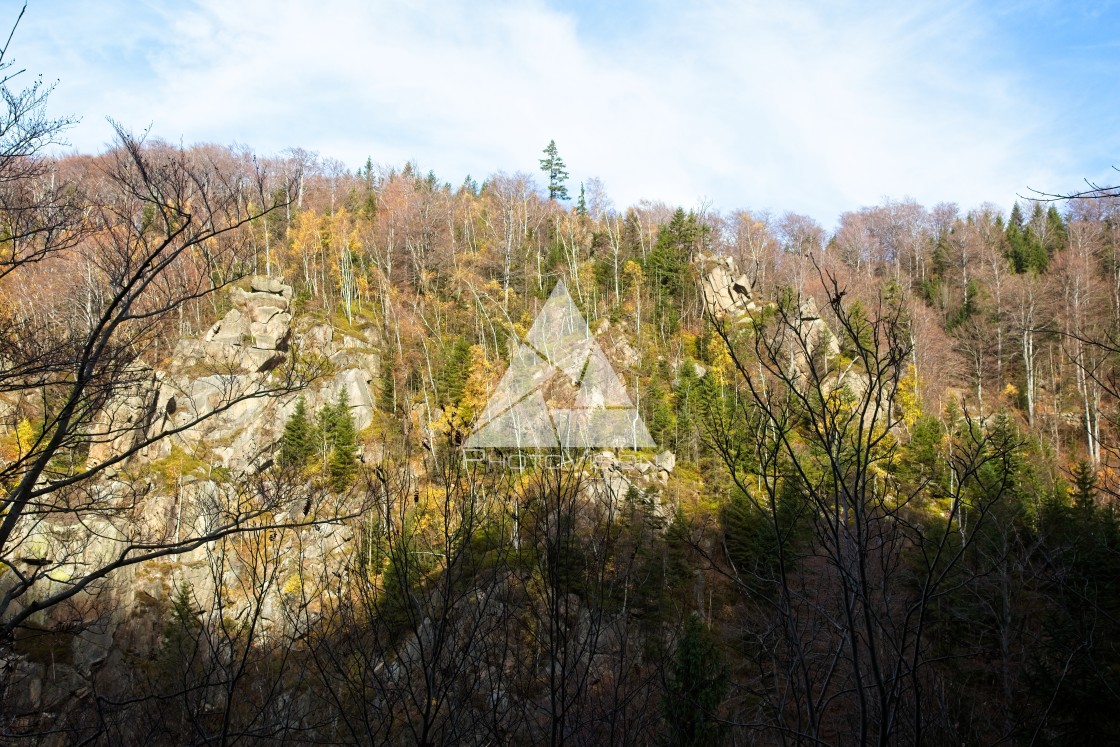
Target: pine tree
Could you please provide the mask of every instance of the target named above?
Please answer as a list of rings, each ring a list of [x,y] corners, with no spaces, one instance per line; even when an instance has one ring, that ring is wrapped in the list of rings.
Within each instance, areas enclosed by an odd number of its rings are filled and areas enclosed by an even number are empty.
[[[396,411],[396,397],[394,372],[395,362],[391,353],[382,358],[380,370],[380,382],[378,400],[378,406],[383,412],[392,413]]]
[[[285,425],[279,457],[279,462],[282,467],[300,467],[305,466],[315,450],[315,435],[307,414],[305,398],[301,396],[297,402],[295,410]]]
[[[330,487],[336,492],[342,492],[350,485],[356,465],[357,436],[349,405],[346,388],[342,388],[334,405],[327,405],[320,411],[320,424],[325,450],[325,458]]]
[[[1032,226],[1038,226],[1044,218],[1040,205],[1036,204],[1029,224],[1025,222],[1020,206],[1017,201],[1013,206],[1008,220],[1005,235],[1007,246],[1007,255],[1016,273],[1045,271],[1049,261],[1049,255],[1037,230]]]
[[[471,360],[470,344],[465,338],[459,337],[455,341],[444,365],[440,385],[441,402],[445,405],[457,405],[463,395],[466,382],[468,377]]]
[[[1027,255],[1025,238],[1023,233],[1024,225],[1022,212],[1018,202],[1013,205],[1007,224],[1005,234],[1007,245],[1007,255],[1016,273],[1021,273],[1025,271],[1027,262],[1026,255]]]
[[[686,359],[680,366],[675,393],[676,423],[674,448],[679,453],[686,455],[690,458],[695,456],[695,441],[697,430],[694,420],[694,414],[697,408],[696,400],[699,379],[695,366],[691,360]]]
[[[1046,247],[1048,255],[1051,258],[1065,247],[1068,241],[1068,231],[1065,223],[1056,207],[1051,204],[1046,213]]]
[[[670,735],[670,742],[675,745],[701,746],[720,744],[725,730],[716,713],[727,693],[727,671],[713,636],[706,628],[699,615],[692,613],[688,618],[678,646],[676,658],[672,665],[664,700],[664,713]]]
[[[1085,512],[1090,513],[1095,504],[1095,496],[1097,484],[1097,476],[1091,464],[1086,460],[1082,459],[1072,467],[1071,474],[1074,484],[1074,506]]]
[[[565,183],[569,176],[564,162],[559,155],[555,141],[551,139],[549,144],[543,151],[546,157],[540,160],[540,168],[548,175],[549,185],[549,200],[570,200]]]
[[[659,313],[663,313],[669,308],[679,304],[691,284],[689,280],[689,264],[693,251],[704,236],[705,230],[695,215],[678,208],[668,224],[661,226],[656,242],[646,261],[646,269],[655,293],[656,306]]]
[[[583,217],[587,217],[589,213],[587,206],[584,185],[581,181],[579,196],[577,202],[576,210],[577,214]]]
[[[1041,205],[1036,203],[1032,211],[1032,215],[1024,231],[1027,270],[1039,273],[1044,272],[1048,266],[1051,254],[1045,245],[1046,229],[1046,217]]]

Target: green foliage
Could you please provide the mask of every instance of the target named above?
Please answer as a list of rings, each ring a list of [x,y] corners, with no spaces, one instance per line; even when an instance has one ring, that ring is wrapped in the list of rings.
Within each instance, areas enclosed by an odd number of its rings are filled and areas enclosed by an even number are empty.
[[[715,638],[698,614],[692,613],[686,620],[666,685],[663,703],[664,714],[670,745],[697,747],[720,744],[724,740],[726,729],[719,719],[717,713],[727,694],[727,669]]]
[[[782,579],[781,561],[784,556],[788,565],[790,552],[802,533],[798,520],[804,506],[804,500],[798,487],[796,477],[790,475],[783,479],[774,503],[758,502],[737,490],[721,513],[721,520],[728,557],[734,566],[740,580],[752,593],[768,596],[775,594]]]
[[[279,462],[281,467],[301,469],[311,466],[321,467],[330,488],[336,492],[343,492],[350,484],[357,466],[357,435],[349,404],[347,391],[345,387],[340,390],[336,401],[321,408],[318,414],[317,422],[314,426],[308,418],[305,397],[300,398],[293,414],[285,425],[280,447]]]
[[[549,200],[568,200],[569,196],[565,182],[569,176],[564,162],[558,153],[558,149],[554,140],[551,140],[544,150],[545,158],[540,159],[540,168],[548,175]]]
[[[452,345],[447,357],[441,373],[439,390],[441,406],[456,405],[462,399],[465,387],[470,371],[470,344],[464,337],[457,337]]]
[[[199,618],[201,613],[194,598],[193,590],[189,583],[183,581],[175,588],[171,603],[170,618],[164,631],[158,659],[158,668],[164,677],[180,678],[201,664],[198,654],[199,641],[202,630],[202,624]]]
[[[694,456],[697,450],[697,415],[700,404],[699,378],[694,364],[687,359],[681,364],[675,394],[675,428],[674,449],[679,455]]]
[[[697,216],[678,208],[670,222],[660,228],[656,243],[648,255],[644,269],[654,292],[657,311],[663,316],[673,314],[670,321],[675,325],[677,311],[688,290],[693,291],[693,278],[690,261],[693,253],[707,234],[707,228],[701,224]]]
[[[921,415],[910,430],[910,439],[905,445],[902,452],[902,458],[895,463],[896,474],[906,487],[918,487],[931,478],[938,480],[938,484],[943,484],[948,466],[942,453],[941,445],[945,434],[940,420],[931,415]]]
[[[1068,242],[1068,229],[1056,206],[1052,204],[1047,208],[1045,219],[1046,227],[1045,231],[1046,239],[1045,243],[1048,255],[1051,258],[1065,247]]]
[[[281,443],[279,462],[282,467],[291,467],[300,468],[306,465],[316,449],[316,437],[315,430],[308,417],[305,397],[301,396],[297,402],[295,410],[285,425]]]
[[[1057,567],[1045,577],[1047,582],[1041,590],[1050,602],[1043,608],[1042,641],[1032,652],[1027,691],[1041,693],[1040,705],[1050,706],[1049,719],[1042,733],[1044,743],[1057,745],[1120,744],[1120,649],[1115,642],[1120,639],[1120,527],[1111,506],[1100,508],[1091,502],[1095,487],[1091,467],[1075,469],[1074,506],[1058,501],[1047,501],[1042,518],[1040,556],[1057,560]]]
[[[378,406],[383,412],[392,413],[396,412],[395,360],[391,351],[382,359],[379,373]]]
[[[964,289],[964,295],[962,303],[950,317],[947,321],[946,326],[947,330],[952,330],[964,324],[970,319],[974,317],[979,311],[978,297],[980,292],[979,285],[975,279],[970,279]]]
[[[645,420],[651,435],[657,444],[669,444],[673,442],[674,428],[674,422],[673,409],[663,388],[657,381],[652,381],[648,389],[644,402],[647,414]]]
[[[1050,255],[1034,227],[1024,223],[1021,209],[1016,201],[1009,217],[1005,235],[1007,246],[1007,255],[1016,273],[1022,273],[1030,271],[1040,273],[1045,271],[1049,263]],[[1032,223],[1036,225],[1042,217],[1041,205],[1035,204],[1035,214],[1032,218]]]
[[[1071,470],[1074,486],[1074,505],[1084,513],[1090,512],[1095,505],[1098,477],[1093,467],[1087,460],[1082,459],[1073,466]]]
[[[324,407],[320,412],[320,428],[327,457],[327,469],[329,484],[333,491],[342,492],[350,485],[357,463],[357,441],[356,430],[350,410],[346,388],[340,390],[336,403]]]

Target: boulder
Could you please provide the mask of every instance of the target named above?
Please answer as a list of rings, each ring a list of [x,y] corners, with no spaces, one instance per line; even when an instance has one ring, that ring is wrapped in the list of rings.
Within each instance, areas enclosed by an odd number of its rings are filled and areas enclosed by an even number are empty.
[[[98,414],[91,427],[91,444],[88,458],[91,463],[98,463],[125,453],[133,448],[157,416],[157,392],[161,389],[160,376],[145,366],[140,366],[128,376],[133,382],[114,396]]]
[[[276,313],[265,322],[252,322],[248,327],[253,340],[253,347],[262,350],[283,350],[286,346],[290,330],[291,315],[287,313]]]
[[[291,287],[283,283],[282,279],[258,275],[250,278],[250,287],[252,291],[272,294],[276,294],[284,296],[286,300],[290,300],[292,291]]]
[[[252,321],[258,323],[266,323],[282,311],[281,307],[269,305],[259,305],[251,308],[250,311]]]
[[[734,258],[730,256],[711,257],[701,254],[695,260],[700,272],[702,291],[706,307],[711,314],[718,317],[730,314],[740,316],[752,311],[752,282],[746,274],[738,273]]]
[[[345,389],[356,429],[361,430],[369,426],[373,420],[374,403],[370,388],[370,381],[369,374],[361,369],[353,368],[342,372],[335,376],[331,390],[336,397],[341,390]]]
[[[285,297],[281,295],[268,293],[248,292],[235,288],[231,293],[231,298],[236,306],[245,309],[253,309],[257,307],[268,306],[280,308],[282,310],[288,310],[290,303]]]
[[[213,342],[232,345],[240,345],[244,328],[241,311],[235,308],[227,312],[225,316],[214,325],[203,339],[207,342]]]

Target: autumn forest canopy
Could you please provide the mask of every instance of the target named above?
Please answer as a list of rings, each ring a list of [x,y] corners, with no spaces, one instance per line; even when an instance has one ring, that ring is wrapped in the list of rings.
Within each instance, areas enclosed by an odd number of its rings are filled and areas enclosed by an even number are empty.
[[[115,124],[116,141],[95,155],[60,151],[70,123],[49,114],[50,87],[13,67],[6,48],[0,61],[0,742],[7,744],[585,744],[589,745],[1112,744],[1120,738],[1120,192],[1105,187],[1066,197],[1029,191],[1014,205],[926,205],[895,199],[841,214],[832,229],[795,212],[698,208],[650,201],[616,206],[599,180],[572,181],[562,145],[547,135],[523,172],[456,177],[371,159],[356,169],[303,149],[267,156],[243,147],[180,145]],[[474,459],[464,446],[561,281],[657,447],[572,449],[556,460]],[[572,382],[557,376],[539,389],[550,408],[579,401]]]

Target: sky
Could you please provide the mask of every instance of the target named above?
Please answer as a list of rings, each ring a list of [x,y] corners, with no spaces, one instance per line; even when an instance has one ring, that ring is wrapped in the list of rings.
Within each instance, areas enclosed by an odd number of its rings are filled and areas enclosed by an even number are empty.
[[[158,3],[141,0],[31,0],[7,54],[17,66],[56,84],[47,111],[81,118],[67,135],[72,150],[97,153],[113,139],[109,119],[173,142],[244,144],[265,156],[298,146],[356,169],[367,161],[398,168],[408,161],[454,185],[500,172],[539,172],[540,151],[554,138],[570,173],[573,197],[582,181],[599,178],[618,209],[648,198],[678,206],[801,212],[831,228],[841,213],[890,199],[912,198],[929,207],[947,200],[968,209],[990,200],[1006,210],[1019,194],[1083,189],[1085,179],[1109,181],[1120,161],[1120,12],[1118,3],[998,2],[821,2],[733,0],[578,2],[295,0],[194,0]],[[0,26],[11,25],[23,2],[0,0]]]

